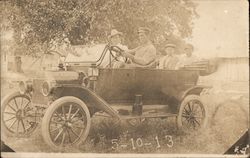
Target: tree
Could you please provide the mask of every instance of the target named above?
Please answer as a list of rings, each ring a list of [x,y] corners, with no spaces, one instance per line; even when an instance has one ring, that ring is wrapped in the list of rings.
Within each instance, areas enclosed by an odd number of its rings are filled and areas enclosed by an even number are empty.
[[[106,0],[35,0],[12,0],[4,3],[9,8],[8,12],[10,13],[8,18],[16,33],[17,43],[33,54],[36,52],[41,52],[49,48],[51,42],[56,40],[59,44],[64,42],[66,37],[70,40],[71,44],[85,44],[93,42],[98,43],[107,42],[107,37],[113,27],[117,29],[125,34],[125,42],[131,47],[137,46],[137,28],[140,26],[148,26],[152,31],[152,39],[155,45],[160,45],[170,37],[175,36],[179,39],[190,37],[192,34],[192,20],[197,17],[196,8],[196,4],[189,0]]]

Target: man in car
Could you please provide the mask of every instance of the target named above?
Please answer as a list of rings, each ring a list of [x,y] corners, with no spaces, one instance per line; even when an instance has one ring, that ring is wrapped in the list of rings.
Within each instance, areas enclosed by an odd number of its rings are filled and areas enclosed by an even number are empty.
[[[166,44],[165,48],[164,52],[165,50],[166,55],[161,58],[159,62],[159,68],[161,69],[176,70],[177,68],[177,64],[179,60],[177,56],[176,55],[176,45],[175,45],[171,43],[167,44]]]
[[[138,32],[140,44],[141,45],[136,48],[131,50],[129,50],[122,52],[122,56],[129,58],[132,63],[130,64],[126,64],[126,67],[151,67],[156,58],[156,49],[149,39],[150,29],[144,27],[140,27],[138,30]]]
[[[127,46],[123,45],[122,43],[122,39],[123,33],[116,30],[117,29],[112,29],[114,30],[111,30],[111,32],[109,36],[110,42],[111,45],[113,46],[117,46],[123,50],[128,50]]]
[[[123,50],[125,51],[128,50],[128,47],[122,44],[122,39],[123,33],[116,30],[116,29],[112,29],[114,30],[111,30],[111,34],[109,35],[110,45],[113,46],[117,46]],[[126,62],[124,58],[125,57],[120,56],[117,52],[115,55],[116,55],[116,61],[114,58],[112,62],[112,67],[115,68],[119,68],[123,66],[123,62],[124,63]]]

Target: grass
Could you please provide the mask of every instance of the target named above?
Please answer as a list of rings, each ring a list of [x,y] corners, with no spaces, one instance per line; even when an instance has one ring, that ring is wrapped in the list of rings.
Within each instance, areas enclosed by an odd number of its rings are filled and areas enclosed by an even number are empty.
[[[97,116],[93,118],[90,133],[85,143],[76,148],[70,148],[65,150],[64,152],[87,153],[91,152],[92,153],[164,153],[168,154],[173,153],[192,154],[196,153],[209,154],[223,154],[229,147],[240,136],[239,131],[246,128],[244,123],[238,123],[238,126],[234,126],[236,133],[229,133],[232,132],[223,130],[219,131],[218,126],[215,128],[211,126],[204,130],[199,132],[191,133],[187,135],[180,132],[177,128],[175,123],[175,119],[151,119],[134,127],[131,126],[125,122],[121,122],[120,124],[115,124],[114,120]],[[41,130],[39,126],[30,138],[9,138],[7,144],[17,151],[28,152],[55,152],[45,144],[41,135]],[[140,147],[136,145],[136,149],[132,149],[131,139],[133,138],[135,145],[137,140],[140,139],[145,143],[152,143],[152,146],[145,146]],[[172,136],[173,142],[173,146],[169,147],[170,142],[165,139],[166,134]],[[113,148],[112,139],[116,139],[120,146]],[[157,144],[155,138],[157,136],[161,147],[157,149]],[[127,148],[121,147],[121,144],[127,144]],[[225,138],[225,136],[230,136],[235,138]],[[219,126],[221,130],[225,126]]]

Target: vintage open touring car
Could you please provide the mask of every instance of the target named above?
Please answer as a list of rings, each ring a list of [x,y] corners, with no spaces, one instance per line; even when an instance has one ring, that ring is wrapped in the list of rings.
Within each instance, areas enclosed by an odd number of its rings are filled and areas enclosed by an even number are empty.
[[[111,65],[112,60],[118,60],[117,55],[120,50],[118,47],[114,47],[107,45],[102,45],[102,52],[95,52],[93,57],[93,49],[84,49],[82,57],[77,57],[71,54],[66,57],[65,62],[60,64],[58,70],[46,71],[41,75],[28,80],[19,82],[19,91],[9,94],[2,100],[1,107],[1,123],[3,136],[24,136],[29,135],[35,130],[38,125],[40,118],[42,118],[41,124],[42,134],[45,142],[54,149],[59,149],[74,145],[78,145],[86,140],[91,126],[91,117],[98,112],[102,112],[118,120],[136,120],[154,118],[162,118],[175,117],[177,121],[177,125],[180,130],[197,129],[203,128],[206,124],[207,120],[207,112],[206,107],[200,99],[200,95],[207,86],[197,85],[199,74],[207,70],[205,65],[200,63],[178,70],[167,70],[152,68],[112,68]],[[118,110],[111,106],[122,103],[127,106],[120,106]],[[101,66],[106,60],[108,63],[106,67]]]

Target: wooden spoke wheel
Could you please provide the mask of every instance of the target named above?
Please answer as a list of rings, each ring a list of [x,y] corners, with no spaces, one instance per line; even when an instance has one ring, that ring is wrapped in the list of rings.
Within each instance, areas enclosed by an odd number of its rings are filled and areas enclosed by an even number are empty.
[[[66,147],[77,146],[84,141],[87,137],[89,132],[90,126],[90,116],[89,111],[86,105],[79,99],[74,97],[67,96],[58,99],[50,105],[46,112],[42,121],[42,134],[45,141],[51,147],[56,150],[61,150]]]
[[[25,136],[29,136],[36,128],[38,124],[38,119],[34,114],[33,109],[34,111],[34,108],[31,103],[30,97],[24,94],[20,94],[19,92],[14,92],[4,98],[1,104],[1,125],[2,131],[4,136],[21,136],[19,137]]]
[[[177,127],[185,132],[196,130],[198,130],[205,127],[207,123],[207,112],[206,107],[202,102],[200,98],[200,96],[194,95],[189,95],[185,97],[181,104],[177,118]]]

